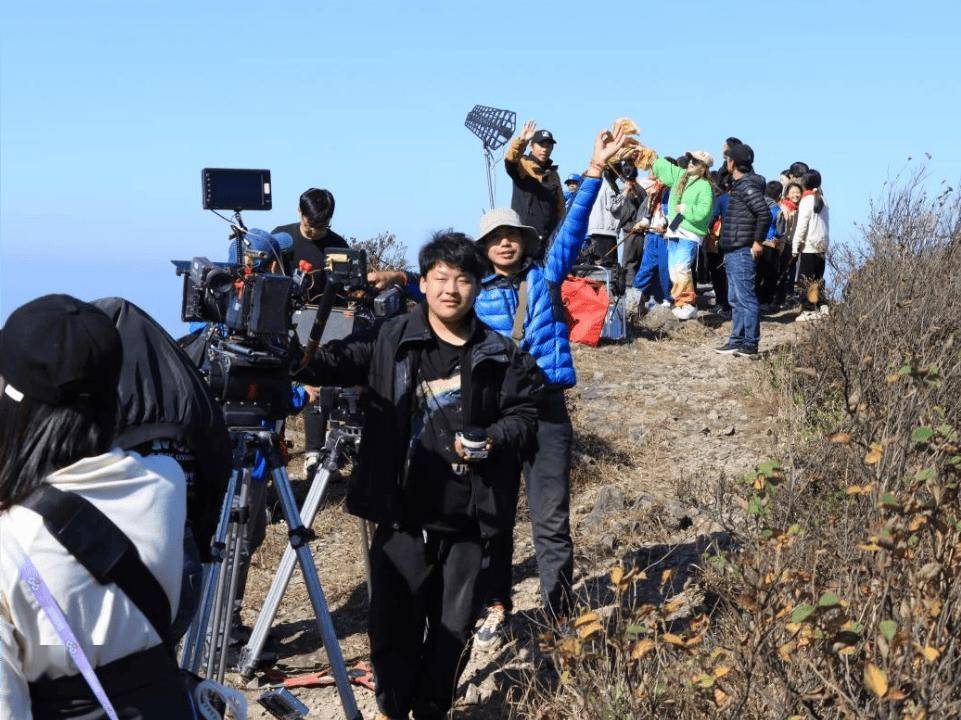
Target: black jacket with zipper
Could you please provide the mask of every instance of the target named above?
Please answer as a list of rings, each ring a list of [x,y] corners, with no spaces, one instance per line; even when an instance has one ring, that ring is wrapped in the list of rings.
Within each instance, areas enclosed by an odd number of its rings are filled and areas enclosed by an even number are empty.
[[[764,192],[765,188],[765,181],[763,177],[751,171],[735,181],[731,189],[726,211],[724,215],[719,245],[722,251],[726,252],[764,242],[771,222],[771,215]]]
[[[416,373],[421,348],[432,339],[423,304],[409,313],[384,323],[376,334],[364,333],[321,346],[309,364],[294,379],[316,385],[367,386],[365,415],[357,466],[348,488],[347,509],[350,513],[377,523],[388,523],[396,527],[414,525],[403,513],[403,495],[408,483],[417,481],[407,476]],[[535,436],[537,420],[536,400],[545,381],[533,358],[471,315],[472,333],[463,350],[461,385],[464,423],[486,429],[494,445],[488,459],[471,466],[472,508],[484,539],[513,527],[521,466]]]

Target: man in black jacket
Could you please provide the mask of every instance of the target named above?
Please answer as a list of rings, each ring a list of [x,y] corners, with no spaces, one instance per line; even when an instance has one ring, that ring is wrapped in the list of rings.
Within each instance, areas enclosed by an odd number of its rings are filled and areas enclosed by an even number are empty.
[[[556,165],[552,164],[550,158],[556,141],[549,130],[536,130],[536,124],[529,120],[508,146],[504,160],[506,170],[513,182],[513,190],[511,206],[520,216],[524,224],[535,228],[541,239],[540,246],[535,255],[535,259],[542,258],[546,249],[546,244],[565,213],[565,203],[561,184]],[[530,143],[530,153],[524,153]]]
[[[753,358],[757,357],[760,334],[759,310],[755,287],[755,264],[763,249],[763,244],[772,218],[764,195],[765,179],[753,171],[754,152],[747,144],[736,144],[727,149],[726,167],[734,179],[723,220],[719,248],[723,254],[728,284],[729,301],[732,308],[732,330],[729,340],[724,346],[717,348],[715,352]]]
[[[472,309],[484,267],[479,251],[465,235],[450,232],[437,236],[419,252],[423,304],[410,313],[385,323],[376,335],[359,335],[322,346],[296,379],[323,385],[367,385],[368,397],[357,469],[348,488],[347,511],[378,524],[371,548],[371,598],[368,628],[380,710],[389,718],[444,718],[450,708],[479,606],[477,582],[487,541],[500,532],[512,532],[522,460],[535,435],[537,413],[536,398],[544,380],[532,357],[477,320]],[[486,459],[475,458],[464,446],[473,437],[486,448]]]

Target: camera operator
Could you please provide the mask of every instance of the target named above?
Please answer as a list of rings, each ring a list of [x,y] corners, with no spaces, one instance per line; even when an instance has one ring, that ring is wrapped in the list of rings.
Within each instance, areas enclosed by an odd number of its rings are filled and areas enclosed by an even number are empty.
[[[324,189],[310,188],[301,195],[299,201],[299,222],[274,228],[274,233],[285,232],[293,238],[293,266],[297,267],[301,261],[307,261],[316,269],[311,273],[306,300],[309,304],[317,304],[324,289],[324,249],[334,247],[348,248],[348,244],[344,238],[329,228],[335,207],[335,201],[331,191]],[[305,473],[309,476],[315,471],[325,439],[327,419],[316,404],[318,397],[318,388],[305,386],[310,402],[304,414],[305,450]]]
[[[13,311],[0,335],[0,568],[0,716],[11,718],[103,718],[110,711],[121,717],[149,720],[194,718],[189,699],[168,643],[170,624],[180,595],[186,491],[184,473],[171,457],[145,457],[116,448],[113,438],[118,409],[117,387],[123,358],[122,341],[112,321],[99,309],[66,295],[46,295]]]
[[[306,298],[308,303],[316,304],[319,300],[324,288],[324,249],[334,247],[349,248],[346,240],[329,227],[335,210],[335,201],[331,191],[324,189],[310,188],[300,195],[298,213],[300,222],[276,227],[271,234],[286,233],[292,238],[292,266],[296,268],[301,261],[308,261],[315,268],[310,275]]]

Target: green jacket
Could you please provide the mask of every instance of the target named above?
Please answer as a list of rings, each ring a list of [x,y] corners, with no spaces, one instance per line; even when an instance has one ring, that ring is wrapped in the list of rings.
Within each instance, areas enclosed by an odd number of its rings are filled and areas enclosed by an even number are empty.
[[[673,187],[684,173],[683,169],[659,157],[653,164],[652,170],[657,179],[670,188],[668,222],[672,221],[677,214],[676,205],[682,202],[685,207],[683,213],[684,219],[679,227],[703,238],[707,233],[713,206],[713,191],[709,182],[702,177],[688,183],[681,198],[676,197]]]

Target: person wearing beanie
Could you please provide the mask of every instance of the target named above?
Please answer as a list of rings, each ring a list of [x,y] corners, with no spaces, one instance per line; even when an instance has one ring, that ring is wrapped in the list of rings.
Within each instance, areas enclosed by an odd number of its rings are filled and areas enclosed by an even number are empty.
[[[121,338],[111,318],[97,308],[67,295],[45,295],[13,311],[0,333],[0,545],[0,718],[105,717],[108,710],[122,717],[184,720],[195,717],[170,646],[170,627],[179,606],[187,493],[184,473],[174,458],[125,452],[114,446],[118,409],[118,382],[123,360]],[[104,553],[104,546],[120,551],[117,556]]]
[[[763,250],[763,244],[771,224],[771,211],[765,197],[765,179],[753,171],[754,151],[747,143],[729,147],[726,165],[733,180],[723,218],[719,246],[723,254],[728,283],[728,299],[732,308],[732,328],[728,343],[716,349],[717,353],[757,358],[760,339],[760,323],[756,287],[755,265]]]

